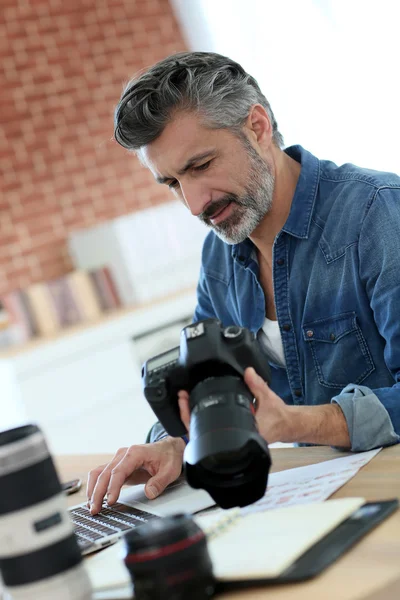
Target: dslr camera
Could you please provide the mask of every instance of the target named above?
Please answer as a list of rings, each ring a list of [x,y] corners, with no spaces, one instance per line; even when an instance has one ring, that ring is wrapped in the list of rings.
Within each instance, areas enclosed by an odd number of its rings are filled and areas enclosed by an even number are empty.
[[[218,319],[208,319],[187,326],[182,331],[179,346],[148,360],[142,368],[142,379],[145,396],[155,414],[169,435],[177,437],[187,434],[186,429],[180,418],[178,399],[178,390],[187,390],[190,398],[190,440],[184,452],[184,468],[187,481],[192,487],[206,490],[218,505],[224,508],[249,505],[262,497],[265,492],[271,462],[267,443],[258,432],[252,394],[244,382],[243,376],[246,368],[252,366],[265,381],[270,382],[270,374],[268,362],[254,334],[247,329],[237,326],[223,327]]]

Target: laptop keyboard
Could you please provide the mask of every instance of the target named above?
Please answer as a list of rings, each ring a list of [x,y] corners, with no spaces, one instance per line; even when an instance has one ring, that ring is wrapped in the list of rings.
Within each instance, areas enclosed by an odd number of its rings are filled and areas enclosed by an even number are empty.
[[[114,534],[122,534],[155,518],[161,518],[155,515],[135,508],[129,507],[129,515],[126,511],[126,506],[117,503],[110,507],[104,505],[100,513],[96,515],[91,515],[87,506],[82,506],[69,510],[74,526],[74,530],[78,540],[78,545],[82,550],[91,545],[92,543]]]

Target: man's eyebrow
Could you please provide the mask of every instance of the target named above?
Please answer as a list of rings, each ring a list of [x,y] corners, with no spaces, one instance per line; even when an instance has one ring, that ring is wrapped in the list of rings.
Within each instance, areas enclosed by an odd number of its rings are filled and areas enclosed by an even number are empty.
[[[174,178],[168,177],[158,177],[157,175],[156,180],[156,182],[160,184],[165,184],[169,181],[170,181]]]
[[[206,158],[215,153],[215,149],[211,149],[204,152],[195,155],[190,158],[185,164],[182,169],[177,171],[178,175],[182,175],[186,173],[190,168],[198,162]],[[164,184],[174,179],[173,177],[162,177],[160,176],[156,178],[157,183]]]
[[[215,149],[210,149],[206,151],[193,156],[188,160],[182,169],[178,170],[178,174],[181,175],[185,174],[187,170],[189,170],[193,165],[215,153]]]

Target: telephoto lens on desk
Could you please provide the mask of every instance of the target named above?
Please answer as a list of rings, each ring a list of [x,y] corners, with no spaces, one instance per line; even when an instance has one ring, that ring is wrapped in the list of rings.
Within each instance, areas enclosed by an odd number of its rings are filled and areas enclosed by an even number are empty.
[[[90,600],[92,596],[90,580],[83,566],[81,555],[67,510],[66,500],[44,437],[39,428],[33,424],[0,432],[0,570],[7,594],[5,598],[15,600]]]
[[[215,587],[215,581],[212,572],[212,563],[208,552],[205,534],[189,515],[181,514],[149,522],[129,532],[124,536],[125,552],[124,562],[130,573],[134,587],[135,599],[140,600],[206,600],[214,595]]]

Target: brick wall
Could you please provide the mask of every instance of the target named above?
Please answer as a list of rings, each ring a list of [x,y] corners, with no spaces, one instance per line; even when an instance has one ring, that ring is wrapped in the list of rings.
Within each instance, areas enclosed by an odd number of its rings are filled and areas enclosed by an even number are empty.
[[[169,192],[152,181],[152,175],[140,165],[137,160],[112,141],[114,107],[121,93],[123,84],[138,70],[148,66],[167,55],[185,48],[168,0],[1,0],[0,13],[0,268],[0,295],[19,287],[64,274],[72,268],[65,241],[72,230],[92,225],[171,198]]]

